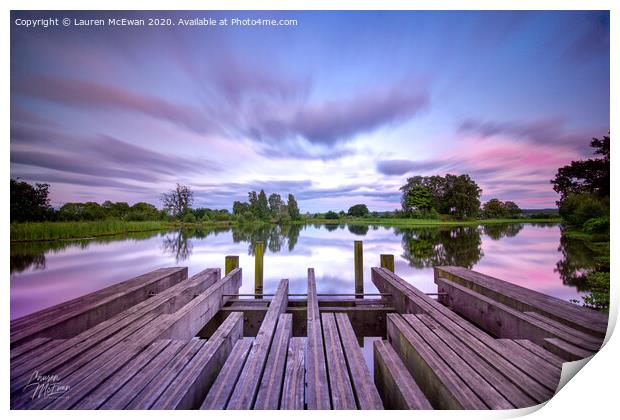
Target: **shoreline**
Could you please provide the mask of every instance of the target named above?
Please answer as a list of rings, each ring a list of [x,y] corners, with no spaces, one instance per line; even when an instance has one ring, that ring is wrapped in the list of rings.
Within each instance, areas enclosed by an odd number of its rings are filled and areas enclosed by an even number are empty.
[[[268,224],[278,224],[271,222],[261,222],[241,223],[237,221],[221,221],[194,223],[162,222],[156,221],[134,222],[112,221],[93,221],[91,222],[53,222],[19,223],[11,224],[11,238],[10,243],[93,240],[99,237],[107,237],[132,233],[162,231],[193,228],[233,227],[238,226],[254,226]],[[290,223],[297,225],[375,225],[408,227],[457,226],[476,226],[494,224],[539,223],[557,224],[563,221],[559,218],[551,219],[497,219],[463,220],[411,219],[308,219]],[[47,228],[55,232],[44,232]]]

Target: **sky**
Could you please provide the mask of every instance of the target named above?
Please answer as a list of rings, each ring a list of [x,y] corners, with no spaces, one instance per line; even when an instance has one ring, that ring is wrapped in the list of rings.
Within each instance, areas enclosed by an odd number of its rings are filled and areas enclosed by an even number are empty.
[[[357,203],[366,203],[372,212],[400,208],[400,187],[413,175],[469,174],[483,190],[481,200],[512,200],[523,208],[554,208],[557,197],[550,183],[558,167],[591,155],[590,139],[608,134],[610,122],[609,12],[577,11],[474,11],[218,12],[11,12],[11,176],[30,182],[49,183],[52,206],[75,201],[145,201],[161,207],[160,196],[178,182],[193,188],[196,207],[231,208],[234,200],[246,201],[248,191],[264,189],[266,193],[295,194],[302,212],[341,210]],[[112,18],[171,18],[174,26],[115,27],[75,26],[74,19]],[[230,26],[230,18],[296,19],[296,26]],[[37,19],[47,17],[71,18],[71,26],[27,27],[16,25],[17,19]],[[229,25],[187,27],[177,24],[181,18],[229,18]]]

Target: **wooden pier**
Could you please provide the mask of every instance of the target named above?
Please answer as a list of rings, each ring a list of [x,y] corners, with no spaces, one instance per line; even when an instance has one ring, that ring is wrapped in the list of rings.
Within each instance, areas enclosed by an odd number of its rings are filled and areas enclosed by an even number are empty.
[[[189,278],[185,267],[160,269],[11,322],[11,409],[508,409],[532,406],[550,400],[558,386],[562,363],[587,357],[600,349],[606,332],[607,316],[461,267],[435,267],[436,298],[422,292],[393,272],[394,257],[383,255],[380,267],[371,268],[372,280],[380,294],[363,294],[362,271],[355,271],[355,288],[350,295],[318,294],[314,269],[307,269],[307,294],[291,294],[285,278],[272,294],[262,290],[262,271],[255,295],[240,295],[242,271],[236,258],[227,256],[223,278],[219,268],[209,268]],[[360,347],[360,337],[382,337],[374,341],[374,361],[370,370]]]

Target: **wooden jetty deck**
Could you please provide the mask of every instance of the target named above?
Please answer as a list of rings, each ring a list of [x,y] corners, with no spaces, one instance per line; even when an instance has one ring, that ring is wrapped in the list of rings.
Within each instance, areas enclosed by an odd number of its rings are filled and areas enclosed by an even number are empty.
[[[355,292],[348,296],[317,293],[314,269],[307,269],[307,294],[289,294],[288,280],[282,280],[273,294],[262,293],[262,281],[251,296],[239,295],[243,272],[234,258],[227,258],[225,275],[217,268],[209,268],[189,278],[185,267],[163,268],[11,322],[11,409],[484,409],[508,409],[533,406],[551,399],[559,382],[563,362],[585,358],[600,349],[606,331],[607,316],[461,267],[436,267],[437,299],[425,294],[393,272],[393,256],[381,256],[382,266],[370,270],[379,294],[364,294],[356,274]],[[359,337],[378,337],[373,346],[374,360],[370,370],[360,347]]]

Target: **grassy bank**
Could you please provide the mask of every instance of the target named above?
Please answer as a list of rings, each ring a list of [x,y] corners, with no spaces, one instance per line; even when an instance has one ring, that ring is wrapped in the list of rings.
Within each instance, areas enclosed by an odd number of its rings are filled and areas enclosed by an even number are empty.
[[[305,219],[296,223],[305,224],[376,224],[388,226],[453,226],[476,225],[496,224],[519,223],[561,223],[561,218],[537,219],[522,218],[520,219],[489,219],[457,220],[435,219],[410,219],[404,218],[400,219],[378,218],[361,218],[325,219],[320,219]]]
[[[131,221],[105,220],[103,221],[81,222],[54,222],[32,223],[12,223],[10,227],[10,237],[12,242],[39,241],[77,239],[83,239],[131,233],[135,232],[162,231],[184,227],[219,226],[226,226],[232,224],[229,222],[216,222],[185,224],[161,221]]]
[[[135,232],[160,231],[182,228],[223,227],[236,225],[239,223],[232,221],[219,221],[196,223],[187,223],[156,221],[133,221],[106,220],[102,221],[78,222],[11,223],[10,236],[12,242],[82,239],[124,234]],[[468,220],[463,221],[434,219],[425,220],[421,219],[397,219],[375,218],[351,219],[305,219],[294,223],[297,224],[354,224],[367,225],[374,224],[390,226],[452,226],[513,223],[557,223],[561,219],[502,219]],[[268,222],[257,221],[244,224],[256,225],[268,224]]]

